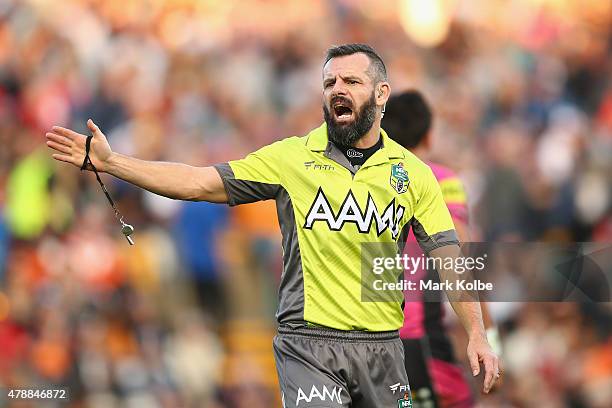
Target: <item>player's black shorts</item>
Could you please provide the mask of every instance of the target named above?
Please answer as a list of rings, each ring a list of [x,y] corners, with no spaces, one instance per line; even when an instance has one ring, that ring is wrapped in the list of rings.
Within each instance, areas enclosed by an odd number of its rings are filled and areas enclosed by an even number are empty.
[[[410,407],[410,392],[404,364],[404,349],[397,331],[387,332],[342,331],[330,329],[305,327],[295,328],[281,326],[274,340],[274,352],[284,408],[340,408],[344,407],[359,408],[369,408]]]

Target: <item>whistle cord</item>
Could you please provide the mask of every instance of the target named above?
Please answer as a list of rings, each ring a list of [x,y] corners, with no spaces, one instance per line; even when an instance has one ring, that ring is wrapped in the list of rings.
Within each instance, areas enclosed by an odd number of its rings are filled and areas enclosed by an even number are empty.
[[[98,172],[91,159],[89,155],[91,145],[91,141],[93,137],[91,135],[86,137],[85,152],[85,156],[81,167],[81,171],[88,169],[88,165],[95,174],[97,180],[99,184],[114,212],[115,217],[122,225],[122,231],[130,243],[133,244],[133,242],[130,238],[129,235],[133,232],[133,228],[124,222],[123,217],[117,208],[105,185],[101,179]]]

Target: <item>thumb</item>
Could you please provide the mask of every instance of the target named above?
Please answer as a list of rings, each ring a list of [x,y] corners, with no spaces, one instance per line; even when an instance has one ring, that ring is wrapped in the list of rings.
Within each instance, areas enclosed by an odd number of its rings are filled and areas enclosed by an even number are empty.
[[[471,353],[468,353],[468,358],[471,369],[474,377],[478,375],[480,371],[480,367],[477,353],[473,352],[469,352]]]
[[[94,137],[99,137],[103,136],[102,132],[101,131],[98,127],[93,121],[92,119],[88,119],[87,124],[88,127],[92,133]]]

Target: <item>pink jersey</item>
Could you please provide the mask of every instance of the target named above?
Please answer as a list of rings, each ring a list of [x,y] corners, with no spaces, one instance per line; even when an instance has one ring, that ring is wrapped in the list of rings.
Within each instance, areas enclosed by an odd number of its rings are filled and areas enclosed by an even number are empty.
[[[430,162],[428,163],[440,185],[444,199],[446,203],[454,222],[468,223],[466,195],[462,183],[456,174],[451,170],[443,166]],[[426,302],[416,301],[419,297],[420,293],[413,291],[406,297],[408,298],[404,307],[404,323],[399,335],[403,338],[419,338],[426,334],[428,327],[441,327],[441,321],[433,325],[426,324],[425,317],[437,319],[441,319],[442,313],[425,313]],[[414,257],[422,255],[422,253],[413,253],[418,246],[417,241],[411,230],[407,239],[405,251],[409,256]],[[426,270],[420,269],[410,276],[406,275],[405,279],[417,282],[425,277]]]
[[[449,168],[430,162],[428,164],[440,185],[444,199],[448,207],[453,220],[462,222],[467,224],[468,219],[467,212],[467,200],[463,184],[457,175]]]

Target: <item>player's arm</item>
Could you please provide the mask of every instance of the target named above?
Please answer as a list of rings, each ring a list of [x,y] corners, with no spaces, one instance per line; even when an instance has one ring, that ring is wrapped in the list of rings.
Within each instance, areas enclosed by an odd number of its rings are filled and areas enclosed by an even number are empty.
[[[86,123],[93,136],[89,154],[94,165],[99,172],[105,172],[151,192],[174,199],[223,203],[229,201],[218,171],[213,167],[196,167],[178,163],[146,161],[113,152],[105,136],[91,119]],[[46,134],[48,146],[56,151],[52,156],[56,160],[73,164],[80,168],[84,160],[86,136],[65,128],[56,126]]]
[[[457,179],[452,181],[451,193],[445,193],[445,185],[441,182],[442,193],[451,215],[459,241],[463,243],[470,242],[470,235],[467,214],[468,212],[465,192],[462,183]],[[480,302],[482,317],[486,333],[487,339],[494,352],[497,356],[501,356],[501,343],[498,329],[493,320],[486,302]]]
[[[463,243],[470,242],[468,226],[464,221],[454,216],[451,210],[451,214],[455,228],[459,241]],[[496,326],[492,319],[486,303],[485,302],[481,302],[482,315],[484,326],[487,332],[487,337],[489,338],[489,330],[496,330]],[[488,340],[491,344],[491,339]]]

